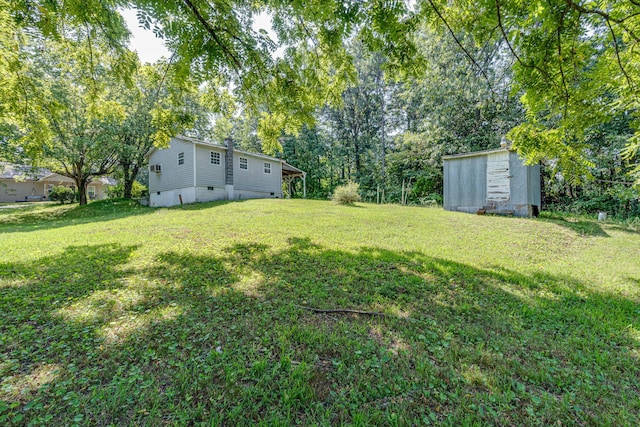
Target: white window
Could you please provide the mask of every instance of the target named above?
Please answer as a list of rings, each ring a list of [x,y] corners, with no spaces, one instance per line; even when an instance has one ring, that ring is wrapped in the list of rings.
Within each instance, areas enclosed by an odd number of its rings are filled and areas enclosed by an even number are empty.
[[[219,152],[210,151],[210,163],[216,165],[220,165],[221,163],[221,157]]]
[[[246,158],[240,157],[239,159],[240,169],[243,169],[248,170],[248,159]]]
[[[90,199],[94,199],[96,196],[96,191],[95,186],[88,186],[87,189],[87,193]]]
[[[47,184],[46,187],[46,193],[47,195],[50,194],[53,189],[54,185],[52,184]]]
[[[269,174],[271,174],[271,163],[265,162],[264,165],[264,173]]]
[[[184,163],[184,152],[180,152],[182,153],[178,153],[178,165],[183,165]]]

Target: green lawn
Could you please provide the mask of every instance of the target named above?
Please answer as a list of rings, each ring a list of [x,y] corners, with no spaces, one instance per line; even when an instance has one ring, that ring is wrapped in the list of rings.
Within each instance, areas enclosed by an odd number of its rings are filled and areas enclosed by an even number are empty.
[[[339,206],[327,202],[294,200],[258,200],[188,206],[174,209],[143,208],[127,202],[98,202],[85,206],[45,206],[0,212],[0,425],[395,425],[640,425],[640,233],[620,225],[573,219],[521,219],[451,213],[440,209],[369,205]],[[315,312],[302,307],[378,311],[385,316]]]

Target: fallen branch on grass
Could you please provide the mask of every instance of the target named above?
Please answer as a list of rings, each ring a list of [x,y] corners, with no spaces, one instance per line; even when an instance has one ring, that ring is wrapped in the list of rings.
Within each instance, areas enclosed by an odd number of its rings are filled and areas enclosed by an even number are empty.
[[[344,309],[340,308],[336,309],[320,309],[306,306],[296,305],[297,307],[314,312],[319,313],[349,313],[366,315],[375,316],[380,316],[384,317],[388,316],[384,313],[380,312],[365,311],[350,309]]]

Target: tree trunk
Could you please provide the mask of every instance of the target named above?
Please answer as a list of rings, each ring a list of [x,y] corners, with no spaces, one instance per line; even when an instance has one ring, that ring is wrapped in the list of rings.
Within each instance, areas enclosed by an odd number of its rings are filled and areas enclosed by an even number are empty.
[[[360,182],[361,172],[361,168],[360,147],[360,143],[359,145],[357,138],[354,142],[355,156],[355,169],[356,181]]]
[[[380,90],[380,94],[381,122],[381,152],[382,156],[381,161],[381,177],[383,182],[386,186],[386,162],[385,119],[385,84],[383,78],[382,68],[380,63],[377,70],[376,78],[378,86]]]
[[[133,180],[127,179],[123,181],[124,188],[124,192],[123,197],[126,199],[132,199],[132,194]]]
[[[132,192],[133,184],[137,176],[139,171],[139,167],[133,166],[134,167],[125,168],[123,167],[124,176],[123,179],[124,192],[123,197],[126,199],[132,199]]]
[[[80,206],[81,205],[86,205],[87,203],[87,196],[86,192],[87,188],[87,184],[88,178],[86,177],[75,177],[74,180],[77,186],[78,196]]]
[[[132,192],[133,180],[131,179],[130,164],[121,162],[121,166],[123,173],[123,197],[126,199],[132,199]]]

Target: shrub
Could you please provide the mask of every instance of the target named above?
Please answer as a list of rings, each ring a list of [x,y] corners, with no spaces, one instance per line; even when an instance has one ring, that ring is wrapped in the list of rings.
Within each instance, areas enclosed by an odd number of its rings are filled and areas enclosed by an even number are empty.
[[[71,203],[75,201],[77,197],[77,193],[70,188],[63,186],[55,186],[49,194],[49,199],[53,201],[58,201],[62,204],[67,203],[65,202]]]
[[[137,181],[134,181],[132,187],[132,198],[135,199],[144,198],[149,196],[148,188],[144,185]],[[111,186],[106,189],[108,198],[122,198],[124,195],[124,184],[120,181],[115,185]]]
[[[361,198],[359,194],[359,184],[350,182],[345,185],[341,186],[335,188],[334,192],[331,198],[335,203],[342,204],[352,204],[361,201]]]
[[[419,198],[418,200],[418,204],[422,206],[441,206],[443,203],[443,199],[442,195],[434,193],[433,193],[423,197]]]

